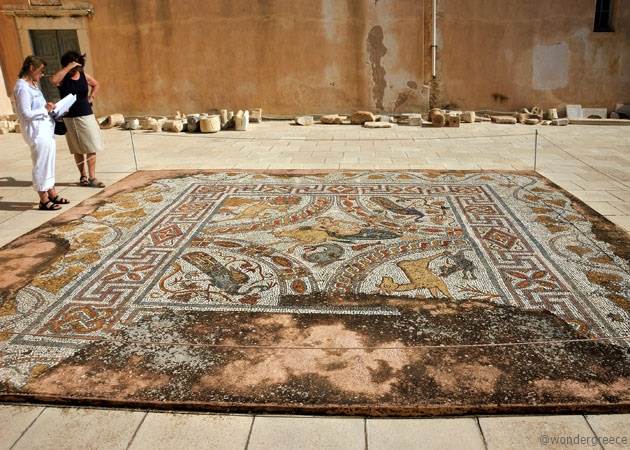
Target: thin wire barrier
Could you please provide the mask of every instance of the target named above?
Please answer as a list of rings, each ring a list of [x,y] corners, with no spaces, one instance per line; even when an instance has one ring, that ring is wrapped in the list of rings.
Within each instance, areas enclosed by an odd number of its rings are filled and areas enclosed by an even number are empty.
[[[364,142],[390,142],[394,144],[404,142],[416,143],[425,142],[443,142],[467,140],[476,140],[500,138],[512,138],[517,139],[525,137],[532,137],[531,147],[533,152],[533,170],[537,171],[538,135],[538,129],[533,133],[503,134],[471,135],[461,136],[405,137],[372,138],[368,137],[362,138],[337,136],[327,137],[291,136],[268,137],[262,136],[230,136],[230,132],[226,134],[213,134],[180,132],[180,133],[141,131],[129,130],[132,152],[136,169],[139,170],[138,159],[138,151],[142,151],[141,146],[136,148],[137,138],[148,137],[186,139],[206,139],[218,143],[234,141],[261,142],[328,142],[332,143],[347,142],[359,143]],[[426,148],[422,150],[433,150],[440,152],[444,151],[444,157],[456,156],[458,151],[465,151],[461,149],[447,149],[439,148],[433,149]],[[291,163],[296,166],[300,163]]]

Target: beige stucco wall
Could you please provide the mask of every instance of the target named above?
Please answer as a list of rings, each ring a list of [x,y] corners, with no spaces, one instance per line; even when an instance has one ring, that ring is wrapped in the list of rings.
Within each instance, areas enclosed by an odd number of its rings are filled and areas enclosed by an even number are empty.
[[[94,16],[70,19],[15,18],[0,14],[0,59],[10,92],[25,51],[29,27],[77,26],[82,47],[88,53],[92,74],[103,84],[96,105],[97,113],[121,112],[129,114],[206,111],[212,108],[262,108],[266,114],[284,115],[349,111],[362,108],[389,111],[414,111],[426,108],[426,94],[422,84],[431,82],[431,0],[193,0],[187,1],[93,0]],[[438,76],[432,93],[438,104],[474,109],[512,110],[527,106],[553,107],[568,103],[612,108],[616,102],[630,102],[630,6],[626,0],[616,1],[615,33],[592,33],[595,0],[438,0]],[[28,0],[0,0],[0,5],[28,4]]]
[[[211,108],[239,108],[262,107],[265,113],[278,114],[349,111],[360,108],[391,111],[411,111],[426,107],[426,91],[422,92],[423,80],[424,3],[416,0],[231,0],[163,1],[96,0],[91,2],[96,13],[87,19],[93,74],[103,85],[96,105],[101,113],[117,111],[134,114],[147,112],[167,114],[176,111],[205,111]],[[7,48],[3,57],[12,71],[23,56],[16,54],[15,48]],[[0,18],[1,34],[7,33],[4,27],[25,19]],[[0,4],[17,4],[16,0],[0,0]]]
[[[615,33],[593,33],[595,0],[438,0],[439,90],[440,103],[455,105],[461,108],[512,110],[537,104],[543,107],[553,107],[568,103],[613,108],[616,102],[630,103],[630,1],[620,0],[615,2],[617,8],[613,17]]]
[[[7,91],[4,78],[1,69],[0,71],[0,116],[5,115],[12,114],[13,110],[11,102],[9,97]]]

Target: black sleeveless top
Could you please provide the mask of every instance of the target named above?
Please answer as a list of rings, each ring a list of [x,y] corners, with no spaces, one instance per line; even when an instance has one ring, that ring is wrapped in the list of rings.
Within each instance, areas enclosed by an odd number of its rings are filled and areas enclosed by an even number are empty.
[[[79,117],[93,114],[92,108],[88,100],[89,87],[85,75],[81,70],[79,80],[72,80],[69,74],[65,76],[58,88],[62,98],[69,94],[75,94],[77,97],[76,101],[70,108],[65,117]]]

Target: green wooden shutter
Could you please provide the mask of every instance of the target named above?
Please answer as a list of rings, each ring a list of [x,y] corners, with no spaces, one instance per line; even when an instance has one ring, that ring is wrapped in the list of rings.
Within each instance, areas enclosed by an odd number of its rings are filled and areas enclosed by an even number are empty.
[[[34,54],[45,60],[47,64],[46,73],[47,76],[51,75],[61,68],[60,57],[67,51],[71,50],[80,51],[76,30],[30,30],[30,35]],[[45,97],[49,101],[55,102],[59,100],[59,94],[58,89],[49,82],[47,77],[43,77],[41,83],[41,87]]]

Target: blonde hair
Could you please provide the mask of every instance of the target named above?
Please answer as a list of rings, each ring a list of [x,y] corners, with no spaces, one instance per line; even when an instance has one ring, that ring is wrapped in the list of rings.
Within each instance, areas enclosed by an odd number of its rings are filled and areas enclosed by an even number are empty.
[[[18,78],[22,78],[26,75],[30,73],[31,69],[31,66],[36,69],[42,66],[46,66],[47,65],[46,61],[39,57],[34,55],[30,55],[25,58],[22,67],[18,75]]]

